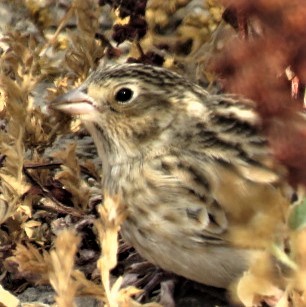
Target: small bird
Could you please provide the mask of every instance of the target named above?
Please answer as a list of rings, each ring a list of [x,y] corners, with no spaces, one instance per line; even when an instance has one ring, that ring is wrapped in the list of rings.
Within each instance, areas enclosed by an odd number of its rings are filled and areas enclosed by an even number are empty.
[[[93,138],[102,162],[102,182],[104,191],[110,195],[118,195],[127,209],[127,217],[121,228],[123,237],[136,248],[143,257],[164,269],[198,282],[213,286],[226,288],[247,269],[252,255],[276,238],[283,226],[284,212],[287,202],[280,189],[278,168],[271,155],[267,141],[261,133],[259,116],[255,112],[254,103],[247,99],[228,94],[212,95],[198,85],[167,69],[141,64],[119,64],[95,70],[82,85],[51,102],[49,108],[79,117]]]

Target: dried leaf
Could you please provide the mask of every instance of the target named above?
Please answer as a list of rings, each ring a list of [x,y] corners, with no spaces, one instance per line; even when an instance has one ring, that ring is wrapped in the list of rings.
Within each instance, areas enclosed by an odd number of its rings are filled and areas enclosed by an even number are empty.
[[[15,307],[19,306],[20,301],[19,300],[19,299],[8,291],[6,290],[0,285],[0,303],[4,305],[5,306],[11,307]]]
[[[18,264],[18,270],[21,274],[23,276],[27,277],[31,280],[36,282],[40,284],[46,284],[49,279],[48,275],[49,269],[48,261],[49,255],[45,252],[41,252],[31,244],[22,245],[18,243],[13,253],[13,256],[7,259],[8,262],[13,262]]]
[[[62,171],[56,174],[55,179],[60,181],[63,185],[72,195],[72,201],[75,206],[85,209],[88,205],[89,200],[90,196],[90,191],[88,186],[81,176],[80,168],[78,160],[75,152],[76,148],[76,144],[69,144],[65,150],[60,152],[56,152],[52,155],[63,162],[61,166]]]
[[[239,299],[243,304],[245,306],[261,306],[261,302],[272,303],[276,303],[281,300],[284,295],[286,296],[283,288],[286,282],[285,278],[281,276],[281,273],[277,267],[277,263],[271,256],[268,252],[259,252],[254,258],[250,269],[246,272],[244,274],[238,282],[237,287],[233,292],[238,291],[236,293]]]
[[[52,286],[56,292],[56,301],[59,306],[75,306],[74,299],[76,295],[77,291],[77,282],[73,281],[72,275],[74,264],[74,259],[80,240],[73,231],[67,230],[63,230],[56,239],[54,249],[50,253],[51,269],[49,275],[50,282]]]

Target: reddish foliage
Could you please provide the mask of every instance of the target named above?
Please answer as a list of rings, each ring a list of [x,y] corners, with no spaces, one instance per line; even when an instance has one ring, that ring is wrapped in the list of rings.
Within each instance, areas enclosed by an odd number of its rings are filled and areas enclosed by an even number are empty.
[[[224,89],[229,92],[239,93],[256,101],[258,110],[262,118],[264,128],[276,157],[280,161],[289,169],[289,180],[294,184],[299,183],[306,184],[306,120],[301,116],[302,106],[302,99],[292,100],[290,90],[290,84],[285,74],[285,70],[289,65],[297,75],[302,83],[306,85],[306,1],[296,0],[272,0],[268,1],[264,0],[253,1],[243,0],[222,0],[223,4],[231,9],[228,18],[237,25],[236,21],[247,20],[250,29],[256,20],[256,27],[260,28],[259,35],[249,35],[247,40],[236,38],[215,61],[212,65],[214,71],[219,73]],[[236,12],[238,16],[236,20],[232,17],[232,12]]]
[[[114,9],[118,9],[120,18],[124,18],[130,15],[130,19],[128,23],[123,25],[117,24],[113,26],[113,33],[112,37],[117,43],[119,45],[127,40],[131,41],[138,40],[144,37],[147,31],[147,23],[145,19],[145,13],[147,2],[147,0],[141,0],[137,1],[133,0],[124,0],[126,1],[118,0],[100,0],[98,4],[103,5],[107,4],[111,5]]]
[[[139,40],[139,39],[143,38],[147,31],[147,24],[145,20],[142,16],[138,16],[134,17],[131,16],[129,23],[124,25],[116,24],[113,27],[113,32],[114,30],[112,37],[118,44],[118,45],[127,40],[133,41],[135,39]]]
[[[274,118],[270,124],[267,131],[270,142],[275,154],[276,158],[288,168],[289,172],[289,179],[292,184],[296,184],[300,183],[305,185],[306,183],[306,134],[306,123],[304,118],[295,113],[289,113],[282,117]]]
[[[127,60],[128,63],[141,63],[158,66],[162,66],[164,62],[164,57],[152,51],[150,51],[146,53],[141,55],[138,59],[130,57]]]

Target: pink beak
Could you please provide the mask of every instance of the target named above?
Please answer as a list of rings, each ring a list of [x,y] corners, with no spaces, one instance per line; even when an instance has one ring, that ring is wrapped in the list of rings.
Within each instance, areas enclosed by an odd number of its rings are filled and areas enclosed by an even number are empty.
[[[82,89],[78,88],[61,95],[54,100],[48,105],[48,109],[60,111],[72,115],[83,115],[91,113],[95,110],[94,102],[92,98],[81,90]]]

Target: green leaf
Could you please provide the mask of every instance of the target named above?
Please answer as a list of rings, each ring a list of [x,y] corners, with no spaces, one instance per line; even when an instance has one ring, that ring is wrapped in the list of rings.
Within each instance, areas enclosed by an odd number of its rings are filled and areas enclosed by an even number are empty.
[[[306,200],[305,198],[302,202],[294,207],[289,217],[288,222],[290,229],[295,230],[300,230],[306,227]]]

